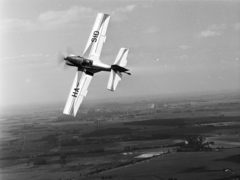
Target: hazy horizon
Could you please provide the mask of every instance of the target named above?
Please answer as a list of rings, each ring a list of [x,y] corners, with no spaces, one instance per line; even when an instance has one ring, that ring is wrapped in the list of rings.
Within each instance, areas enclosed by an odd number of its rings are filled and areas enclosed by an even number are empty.
[[[95,99],[93,98],[86,100],[88,101],[83,101],[81,107],[91,107],[92,105],[96,105],[108,103],[127,103],[143,101],[162,101],[160,100],[167,101],[171,100],[174,101],[178,101],[179,97],[180,99],[185,98],[186,102],[187,101],[192,98],[193,98],[197,97],[206,95],[205,96],[232,95],[236,95],[240,96],[240,92],[238,91],[223,91],[221,92],[209,91],[207,92],[202,92],[184,93],[164,94],[151,94],[143,96],[137,96],[139,95],[129,97],[125,96],[114,98],[99,98]],[[27,103],[13,104],[1,105],[0,108],[0,114],[5,113],[2,111],[1,113],[1,110],[7,109],[11,110],[12,108],[16,108],[16,109],[20,107],[25,108],[32,107],[34,108],[40,106],[46,107],[51,105],[60,107],[60,109],[63,109],[65,104],[65,100],[59,100],[61,101],[56,101],[36,102]]]
[[[215,92],[219,93],[229,91],[240,91],[240,1],[129,1],[66,1],[62,0],[56,1],[33,1],[29,0],[9,1],[2,0],[0,4],[0,35],[1,39],[0,50],[0,88],[0,106],[40,103],[66,102],[76,70],[76,68],[70,68],[64,71],[62,67],[57,64],[56,57],[59,51],[65,52],[68,46],[72,47],[77,54],[81,55],[84,49],[95,19],[98,12],[110,13],[111,17],[107,34],[107,39],[102,51],[101,61],[108,64],[113,64],[120,47],[130,48],[127,67],[133,75],[130,76],[125,75],[114,93],[107,90],[107,84],[110,73],[102,72],[95,74],[93,80],[90,85],[88,94],[83,103],[108,99],[115,100],[125,97],[146,96],[160,94],[170,94]]]

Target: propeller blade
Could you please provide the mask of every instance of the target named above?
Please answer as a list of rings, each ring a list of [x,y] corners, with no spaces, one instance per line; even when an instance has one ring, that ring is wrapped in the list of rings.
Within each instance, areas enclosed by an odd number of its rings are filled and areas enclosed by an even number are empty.
[[[57,60],[58,64],[60,64],[66,60],[64,58],[66,57],[62,54],[64,53],[59,52],[57,56]]]
[[[64,62],[63,68],[64,70],[68,69],[70,65],[66,64],[66,60],[67,56],[73,55],[74,55],[74,52],[72,48],[68,47],[67,48],[67,55],[65,53],[65,55],[61,52],[59,52],[57,57],[58,63],[59,64],[63,63]]]
[[[64,54],[60,52],[59,52],[57,57],[57,61],[59,65],[63,63],[63,70],[67,70],[69,67],[66,63]]]
[[[69,67],[66,63],[64,63],[63,70],[65,70],[69,69],[70,65]]]

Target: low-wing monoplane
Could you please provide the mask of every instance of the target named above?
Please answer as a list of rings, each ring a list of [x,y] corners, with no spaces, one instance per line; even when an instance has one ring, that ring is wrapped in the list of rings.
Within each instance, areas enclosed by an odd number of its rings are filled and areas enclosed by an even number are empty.
[[[103,44],[106,40],[106,33],[108,25],[110,19],[110,15],[101,13],[98,14],[91,32],[84,51],[82,56],[79,56],[72,53],[69,53],[66,57],[62,56],[60,57],[68,66],[72,66],[77,67],[77,71],[67,100],[63,113],[69,115],[71,115],[75,117],[82,102],[84,97],[86,96],[88,91],[88,87],[95,73],[102,71],[110,71],[110,75],[109,80],[107,85],[107,89],[111,91],[115,91],[118,83],[122,77],[122,72],[130,75],[129,70],[125,68],[127,61],[127,57],[129,49],[121,48],[115,60],[113,65],[109,65],[105,64],[100,61],[100,56]]]

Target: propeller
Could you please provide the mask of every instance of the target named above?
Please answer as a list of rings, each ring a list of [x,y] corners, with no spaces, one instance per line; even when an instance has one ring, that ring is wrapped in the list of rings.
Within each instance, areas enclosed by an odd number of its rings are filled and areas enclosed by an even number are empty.
[[[65,61],[66,56],[63,56],[65,55],[61,52],[59,52],[57,56],[57,61],[59,65],[63,63],[64,65],[63,64],[63,68],[65,71],[68,67],[68,66]]]
[[[58,64],[60,64],[64,62],[65,61],[65,57],[63,53],[61,52],[59,52],[57,56],[57,60]]]
[[[67,56],[63,54],[62,52],[59,52],[57,56],[57,60],[58,64],[60,64],[64,63],[64,65],[63,69],[67,69],[69,66],[67,65],[65,59],[66,61],[66,57],[72,55],[74,55],[74,52],[72,48],[71,47],[67,47]]]

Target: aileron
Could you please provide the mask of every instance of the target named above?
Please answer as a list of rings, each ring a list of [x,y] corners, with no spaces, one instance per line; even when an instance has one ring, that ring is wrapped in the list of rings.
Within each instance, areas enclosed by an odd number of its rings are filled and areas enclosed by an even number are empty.
[[[69,94],[67,102],[65,106],[64,111],[63,113],[69,115],[76,116],[78,110],[82,102],[84,97],[86,96],[88,91],[87,90],[90,83],[92,79],[92,76],[87,74],[84,71],[80,79],[78,78],[79,74],[79,71],[78,71],[75,76],[72,87]],[[77,82],[78,81],[80,82]]]

